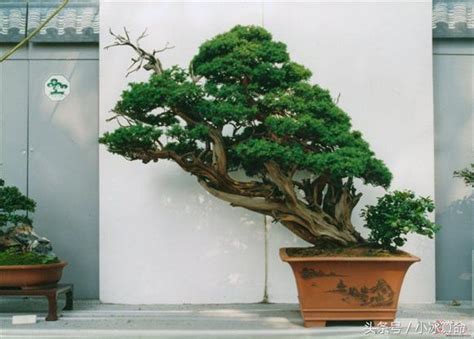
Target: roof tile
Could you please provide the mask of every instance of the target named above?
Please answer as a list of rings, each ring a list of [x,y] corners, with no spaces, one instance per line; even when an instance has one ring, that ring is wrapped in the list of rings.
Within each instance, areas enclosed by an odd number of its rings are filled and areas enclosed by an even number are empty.
[[[433,6],[432,19],[433,37],[438,38],[474,38],[474,0],[433,0]]]
[[[44,27],[40,31],[32,40],[36,42],[97,42],[99,34],[99,12],[98,3],[90,2],[73,2],[67,6]],[[42,2],[30,4],[27,12],[25,3],[0,2],[0,42],[12,42],[19,41],[25,36],[26,18],[28,11],[28,32],[32,31],[40,25],[54,10],[58,3],[50,4]]]

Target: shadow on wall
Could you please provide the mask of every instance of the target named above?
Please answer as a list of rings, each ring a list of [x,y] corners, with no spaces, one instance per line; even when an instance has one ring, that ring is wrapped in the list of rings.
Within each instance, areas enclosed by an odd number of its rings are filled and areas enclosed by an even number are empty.
[[[437,267],[447,267],[449,269],[441,271],[438,269],[436,273],[438,286],[450,286],[449,291],[443,290],[437,287],[437,299],[443,299],[472,300],[472,252],[465,249],[474,249],[473,219],[474,193],[470,195],[455,201],[446,208],[436,213],[436,222],[442,226],[439,234],[443,236],[436,239],[437,244],[436,259],[438,263]],[[455,260],[456,265],[447,265]]]

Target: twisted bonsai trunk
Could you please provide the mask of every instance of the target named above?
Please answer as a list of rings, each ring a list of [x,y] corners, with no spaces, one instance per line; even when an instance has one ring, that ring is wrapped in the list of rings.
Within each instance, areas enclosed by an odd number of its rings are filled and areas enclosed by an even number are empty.
[[[313,180],[294,181],[290,175],[284,173],[275,162],[269,161],[265,164],[266,172],[262,181],[237,181],[230,176],[227,167],[227,155],[223,146],[222,136],[219,131],[213,129],[211,133],[213,158],[211,164],[192,154],[181,155],[171,151],[161,151],[138,153],[134,155],[134,159],[139,159],[146,163],[163,159],[173,160],[185,171],[197,177],[200,184],[204,189],[214,196],[229,203],[233,206],[240,207],[272,217],[302,239],[314,245],[327,244],[346,245],[365,241],[354,228],[351,221],[352,211],[361,197],[360,193],[356,195],[352,179],[348,178],[345,183],[329,179],[329,175],[323,175]],[[303,194],[298,194],[294,188],[299,187]]]

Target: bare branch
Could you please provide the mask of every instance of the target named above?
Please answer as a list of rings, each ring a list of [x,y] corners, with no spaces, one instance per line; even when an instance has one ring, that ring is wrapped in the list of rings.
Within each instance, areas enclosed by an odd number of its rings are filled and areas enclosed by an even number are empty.
[[[168,41],[164,47],[158,50],[153,50],[151,53],[144,50],[140,45],[140,41],[147,36],[146,30],[136,39],[134,43],[130,40],[130,34],[124,26],[124,35],[115,34],[110,28],[109,32],[116,40],[111,44],[105,47],[106,50],[112,47],[123,46],[127,46],[133,49],[137,53],[136,57],[132,58],[132,64],[129,66],[127,76],[132,73],[137,71],[142,68],[148,71],[151,70],[158,74],[162,74],[163,68],[161,61],[155,55],[170,49],[174,48],[174,46],[169,46]]]
[[[170,46],[168,41],[165,46],[166,47],[161,48],[163,49],[155,50],[154,49],[153,54],[164,52],[164,51],[175,48],[175,46]]]

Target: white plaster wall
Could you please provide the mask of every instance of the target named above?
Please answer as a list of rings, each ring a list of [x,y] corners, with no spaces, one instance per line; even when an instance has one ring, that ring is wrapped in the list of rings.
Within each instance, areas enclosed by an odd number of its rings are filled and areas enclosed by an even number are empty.
[[[125,26],[136,35],[148,27],[149,36],[142,44],[149,48],[160,48],[168,41],[176,47],[161,55],[165,66],[176,64],[186,66],[203,41],[238,24],[260,24],[269,29],[276,39],[287,43],[293,59],[310,68],[314,74],[314,81],[331,90],[335,97],[341,92],[340,105],[351,115],[355,129],[361,130],[379,157],[385,161],[394,174],[393,189],[410,188],[423,195],[434,195],[432,79],[431,50],[431,2],[328,2],[204,3],[136,2],[106,1],[101,6],[101,46],[110,44],[109,27],[117,31]],[[101,269],[100,284],[102,301],[121,303],[202,303],[259,302],[263,298],[265,263],[265,237],[263,217],[240,209],[232,208],[206,194],[193,179],[171,163],[164,162],[153,165],[129,162],[108,153],[102,148],[100,153],[101,233]],[[101,52],[101,131],[111,129],[114,125],[104,122],[127,82],[144,80],[148,75],[143,72],[124,77],[132,51],[120,48]],[[289,267],[278,259],[278,247],[304,245],[281,226],[269,223],[268,242],[268,291],[271,302],[296,302],[296,287]],[[410,268],[401,296],[401,302],[433,302],[435,297],[434,278],[434,242],[414,236],[406,249],[421,257],[423,261]],[[384,191],[368,187],[362,189],[365,194],[360,206],[373,202]],[[354,221],[361,226],[356,210]]]
[[[256,302],[262,300],[264,285],[264,238],[263,217],[241,209],[234,209],[205,193],[193,177],[181,171],[179,167],[169,162],[147,165],[137,162],[129,162],[102,149],[100,157],[101,189],[101,300],[105,302],[128,303],[183,303]],[[122,4],[101,4],[101,40],[103,47],[111,41],[108,28],[118,31],[124,26],[137,36],[147,27],[150,35],[142,44],[149,49],[164,47],[168,40],[175,48],[162,54],[161,59],[165,66],[176,64],[186,67],[201,42],[240,23],[247,24],[259,24],[262,14],[260,4],[248,4],[243,7],[238,4],[177,4],[167,3],[143,4],[126,3]],[[132,55],[131,51],[122,47],[101,52],[101,115],[102,131],[113,126],[103,122],[128,82],[145,80],[149,75],[144,72],[132,74],[127,80],[124,76]]]

